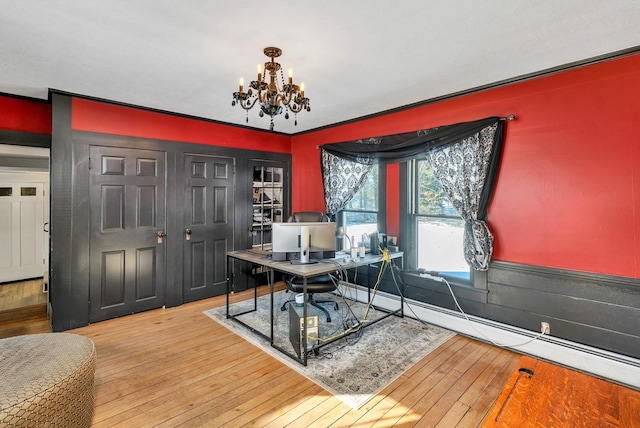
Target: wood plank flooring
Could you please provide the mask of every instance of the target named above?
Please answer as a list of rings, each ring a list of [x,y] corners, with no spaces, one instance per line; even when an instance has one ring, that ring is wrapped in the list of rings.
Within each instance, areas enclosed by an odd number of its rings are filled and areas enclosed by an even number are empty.
[[[399,426],[478,427],[491,408],[518,362],[519,354],[457,335],[419,362],[359,410],[354,410],[323,389],[203,314],[204,310],[223,305],[226,300],[223,296],[187,304],[176,308],[160,309],[101,322],[69,332],[89,336],[96,345],[98,357],[96,376],[96,405],[92,427],[209,427],[382,427]],[[232,295],[233,301],[248,298],[252,295],[247,292]]]
[[[48,297],[47,293],[43,292],[43,278],[30,279],[0,284],[0,313],[11,310],[32,306],[41,305],[46,305]]]
[[[47,316],[47,303],[1,311],[0,314],[0,339],[8,337],[12,337],[20,335],[51,332],[50,322]]]

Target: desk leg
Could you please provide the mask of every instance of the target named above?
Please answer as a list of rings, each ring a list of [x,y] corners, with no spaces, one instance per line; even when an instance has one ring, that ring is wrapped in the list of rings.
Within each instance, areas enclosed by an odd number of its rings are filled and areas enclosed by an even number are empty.
[[[226,310],[226,319],[230,318],[230,313],[229,309],[230,303],[230,295],[232,287],[233,265],[233,259],[227,255],[227,275]]]
[[[274,305],[274,269],[269,268],[267,273],[268,283],[270,295],[270,345],[273,345],[274,341],[274,309],[273,311]]]
[[[257,279],[255,279],[254,282],[254,311],[257,311],[257,307],[258,291],[259,284]]]
[[[307,330],[307,278],[305,275],[303,278],[303,320],[302,324],[304,327],[300,329],[303,331],[301,355],[302,363],[305,366],[307,366],[307,348],[308,340],[307,335],[308,337]]]
[[[403,318],[404,316],[404,282],[401,282],[401,286],[398,286],[398,283],[396,278],[395,277],[395,273],[393,269],[394,265],[391,265],[391,270],[394,281],[394,285],[395,285],[400,297],[400,317]],[[403,265],[403,260],[401,257],[401,270]],[[391,263],[395,263],[392,259]]]

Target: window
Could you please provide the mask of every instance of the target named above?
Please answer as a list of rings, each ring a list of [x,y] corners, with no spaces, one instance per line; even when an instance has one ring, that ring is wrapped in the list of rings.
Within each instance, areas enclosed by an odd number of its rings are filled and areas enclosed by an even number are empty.
[[[362,188],[356,194],[343,210],[338,213],[338,224],[345,227],[345,235],[351,239],[355,239],[354,245],[362,240],[362,235],[371,233],[378,230],[379,212],[379,208],[382,204],[379,197],[379,187],[382,181],[379,166],[374,164]],[[350,242],[346,238],[343,244],[343,248],[348,248]]]
[[[471,277],[470,269],[464,258],[463,246],[464,222],[450,202],[427,160],[416,160],[412,162],[415,176],[413,181],[414,208],[412,217],[416,252],[417,256],[416,267],[438,272],[442,275],[470,281]]]

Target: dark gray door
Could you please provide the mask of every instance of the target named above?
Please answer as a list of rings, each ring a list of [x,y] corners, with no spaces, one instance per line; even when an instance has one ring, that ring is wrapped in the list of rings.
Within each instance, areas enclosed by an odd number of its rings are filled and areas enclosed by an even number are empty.
[[[164,306],[165,278],[165,221],[165,152],[120,148],[91,146],[90,154],[90,322],[98,321]]]
[[[233,240],[234,162],[233,158],[196,155],[185,155],[185,171],[183,232],[184,250],[183,300],[187,302],[226,293],[226,253],[230,250]]]

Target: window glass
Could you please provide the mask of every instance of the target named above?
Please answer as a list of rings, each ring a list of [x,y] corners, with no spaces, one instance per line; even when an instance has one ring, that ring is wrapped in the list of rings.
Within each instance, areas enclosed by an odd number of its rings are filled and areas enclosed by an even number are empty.
[[[445,276],[450,276],[470,280],[470,269],[464,258],[463,245],[464,222],[450,202],[439,181],[434,175],[430,164],[425,160],[416,161],[415,180],[416,207],[414,215],[415,223],[417,255],[417,268],[421,268],[431,271],[436,271]]]
[[[364,184],[351,201],[346,205],[345,209],[349,210],[364,211],[378,211],[378,204],[379,168],[377,164],[374,164]]]
[[[341,223],[345,228],[345,234],[350,238],[355,240],[354,245],[362,240],[362,235],[371,233],[378,230],[378,212],[379,166],[375,164],[367,177],[367,179],[362,188],[358,191],[354,197],[340,213],[341,219]],[[348,248],[349,244],[349,240],[345,239],[343,248]]]
[[[21,187],[21,196],[36,196],[36,188],[34,187]]]

